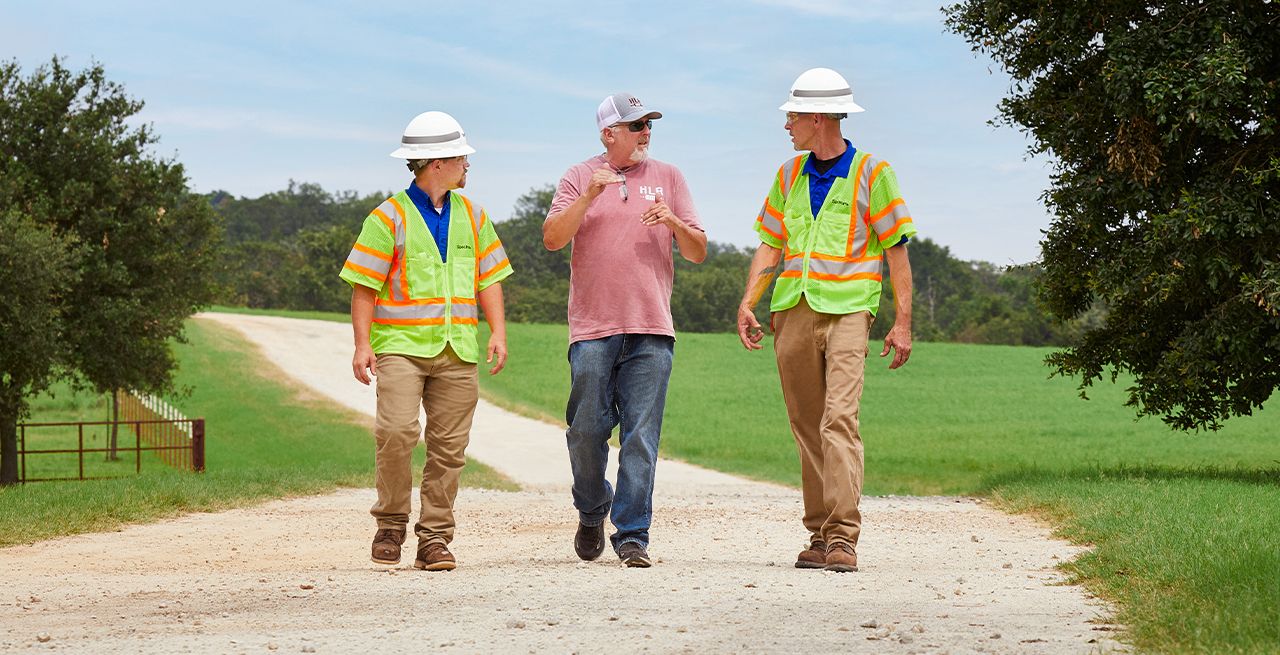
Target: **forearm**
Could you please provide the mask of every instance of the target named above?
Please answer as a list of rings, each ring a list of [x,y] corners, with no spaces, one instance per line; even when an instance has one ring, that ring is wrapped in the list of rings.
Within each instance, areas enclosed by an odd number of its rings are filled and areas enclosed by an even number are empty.
[[[354,337],[354,343],[356,347],[369,346],[370,342],[370,331],[373,318],[376,299],[376,293],[372,288],[357,284],[353,286],[351,304],[351,319]]]
[[[478,302],[485,316],[486,321],[490,328],[491,334],[505,339],[505,314],[503,293],[500,283],[495,283],[479,291]]]
[[[690,226],[682,221],[676,220],[673,232],[677,246],[682,257],[693,263],[702,263],[707,257],[707,237],[705,232]]]
[[[893,288],[895,305],[895,325],[910,331],[912,325],[913,279],[906,245],[900,245],[889,249],[886,253],[891,282]]]
[[[752,259],[744,293],[740,306],[748,311],[753,309],[768,288],[777,271],[778,264],[781,260],[781,250],[762,243],[758,248]]]
[[[556,251],[570,243],[581,225],[587,210],[595,196],[585,194],[580,196],[562,211],[554,213],[548,216],[543,225],[544,245],[548,250]]]

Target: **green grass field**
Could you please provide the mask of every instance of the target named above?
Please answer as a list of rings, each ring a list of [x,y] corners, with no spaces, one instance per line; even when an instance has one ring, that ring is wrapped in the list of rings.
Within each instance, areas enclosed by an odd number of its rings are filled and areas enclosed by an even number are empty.
[[[141,475],[109,480],[33,483],[0,489],[0,547],[69,534],[113,529],[123,524],[150,521],[191,511],[214,511],[282,497],[321,493],[343,486],[372,486],[373,449],[370,419],[307,396],[295,386],[281,383],[282,375],[228,329],[192,320],[188,325],[189,344],[176,346],[180,362],[179,384],[191,388],[191,394],[175,403],[189,416],[207,419],[207,472],[198,474],[176,471],[145,455]],[[73,394],[65,389],[37,400],[31,421],[105,420],[106,407],[102,398]],[[470,465],[464,470],[463,485],[514,490],[515,485],[483,465]],[[45,473],[76,476],[76,458],[44,455],[56,459],[38,463],[35,455],[28,461]],[[110,474],[131,474],[135,465],[130,453],[112,466]],[[30,448],[45,448],[34,432],[27,442]],[[102,467],[102,454],[85,456]],[[353,515],[352,521],[368,521],[372,531],[372,518]],[[422,450],[418,449],[415,470],[421,470]]]

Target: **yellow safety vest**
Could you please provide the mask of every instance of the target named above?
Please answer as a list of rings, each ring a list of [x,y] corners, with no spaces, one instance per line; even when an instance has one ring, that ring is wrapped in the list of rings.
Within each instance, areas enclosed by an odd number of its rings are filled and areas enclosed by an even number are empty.
[[[917,231],[899,191],[896,177],[887,163],[859,150],[851,163],[849,176],[835,179],[816,217],[811,208],[808,175],[803,173],[806,154],[790,160],[781,167],[757,219],[755,228],[763,243],[783,250],[781,268],[771,302],[771,311],[782,311],[796,305],[803,293],[810,307],[819,313],[845,314],[868,310],[873,316],[878,310],[882,284],[882,262],[884,250],[895,245],[903,238],[915,235]]]
[[[424,357],[437,356],[448,344],[462,360],[474,363],[479,362],[477,297],[480,290],[509,276],[513,272],[506,253],[485,213],[458,192],[450,192],[450,216],[447,260],[443,260],[424,220],[404,190],[385,201],[365,218],[362,230],[339,275],[349,283],[365,285],[378,291],[370,337],[371,347],[376,354],[393,353]]]

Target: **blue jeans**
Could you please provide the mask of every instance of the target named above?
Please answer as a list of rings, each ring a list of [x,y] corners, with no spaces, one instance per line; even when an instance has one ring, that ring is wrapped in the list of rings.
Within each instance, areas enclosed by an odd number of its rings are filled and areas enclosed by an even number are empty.
[[[652,512],[652,495],[656,462],[667,389],[673,362],[674,339],[665,335],[619,334],[603,338],[571,343],[568,354],[571,370],[572,386],[566,412],[566,436],[573,476],[572,496],[581,522],[589,526],[599,525],[608,516],[617,530],[610,538],[615,551],[624,543],[636,543],[647,549]],[[609,450],[608,441],[613,429],[621,424],[619,466],[616,492],[605,477]]]

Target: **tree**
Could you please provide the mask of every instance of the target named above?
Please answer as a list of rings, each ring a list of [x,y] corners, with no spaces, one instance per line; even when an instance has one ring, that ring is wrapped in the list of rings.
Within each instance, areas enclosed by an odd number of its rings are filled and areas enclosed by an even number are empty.
[[[949,27],[996,60],[1013,78],[1009,96],[999,104],[1001,118],[1033,136],[1032,154],[1052,154],[1057,169],[1046,198],[1055,218],[1042,243],[1043,271],[1038,294],[1059,319],[1080,317],[1101,306],[1106,315],[1046,361],[1060,374],[1081,376],[1081,392],[1104,375],[1133,374],[1127,402],[1141,415],[1156,415],[1177,429],[1217,429],[1223,420],[1259,409],[1280,383],[1280,216],[1276,206],[1280,183],[1280,142],[1276,133],[1280,112],[1280,4],[1263,0],[1169,3],[1116,0],[1094,3],[1054,3],[1047,0],[968,0],[947,8]]]
[[[73,263],[74,245],[65,242],[27,216],[5,209],[0,217],[0,286],[0,341],[6,345],[0,352],[0,482],[14,482],[18,477],[16,453],[16,422],[25,418],[27,408],[24,399],[45,389],[56,376],[58,363],[63,359],[66,341],[62,332],[64,299],[78,279]]]
[[[561,323],[566,322],[570,268],[570,246],[554,252],[548,251],[543,244],[542,225],[551,205],[555,189],[551,184],[529,190],[518,198],[511,218],[494,224],[515,273],[502,283],[508,319],[514,322]]]
[[[2,335],[7,351],[40,349],[52,335],[60,340],[48,358],[22,373],[23,393],[28,394],[53,378],[66,378],[102,393],[122,387],[159,393],[171,389],[174,363],[169,340],[181,337],[184,319],[214,296],[213,271],[220,228],[207,201],[188,192],[183,167],[175,161],[153,158],[146,150],[157,141],[149,127],[127,124],[143,104],[126,96],[122,87],[108,81],[100,64],[78,73],[68,70],[56,58],[24,79],[16,62],[0,64],[0,212],[26,242],[49,253],[63,252],[76,276],[63,275],[54,286],[39,290],[49,301],[46,311],[36,312],[8,293],[2,302],[23,317],[11,333]],[[6,401],[2,422],[14,421],[27,410],[25,397]],[[25,270],[29,278],[44,274],[48,267],[43,263]],[[57,271],[59,259],[52,253],[50,262]],[[15,478],[0,476],[0,483],[12,483]],[[6,388],[14,371],[5,370]]]

